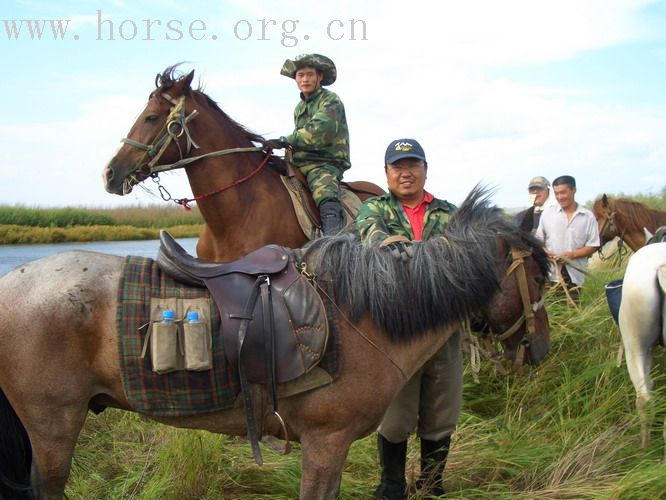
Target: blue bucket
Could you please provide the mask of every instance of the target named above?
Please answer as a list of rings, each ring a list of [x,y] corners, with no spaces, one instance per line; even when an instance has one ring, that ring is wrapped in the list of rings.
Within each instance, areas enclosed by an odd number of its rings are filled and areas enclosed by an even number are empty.
[[[623,279],[618,279],[620,280],[615,280],[605,285],[605,290],[606,296],[610,311],[616,323],[618,323],[618,319],[620,306],[622,297],[622,289]]]

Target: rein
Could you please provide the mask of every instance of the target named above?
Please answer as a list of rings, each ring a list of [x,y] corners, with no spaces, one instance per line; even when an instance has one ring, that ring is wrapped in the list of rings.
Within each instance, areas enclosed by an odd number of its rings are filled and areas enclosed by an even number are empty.
[[[507,339],[513,335],[525,322],[527,333],[520,343],[514,362],[516,365],[521,366],[524,362],[525,353],[530,344],[530,340],[536,336],[536,325],[535,314],[540,308],[544,307],[544,299],[543,295],[537,302],[531,302],[524,263],[524,259],[532,254],[531,250],[522,250],[512,247],[511,250],[512,263],[507,269],[504,277],[502,283],[507,279],[515,272],[516,277],[523,306],[523,312],[520,317],[516,320],[512,326],[502,333],[495,336],[498,340],[502,341]]]
[[[152,177],[158,185],[162,198],[166,201],[171,200],[171,196],[159,183],[159,173],[185,167],[190,164],[206,158],[226,156],[230,154],[265,151],[264,147],[241,147],[225,149],[194,156],[188,156],[193,149],[199,149],[199,145],[192,139],[188,126],[189,122],[198,116],[199,112],[195,109],[189,115],[185,115],[185,95],[176,99],[165,93],[159,95],[172,104],[168,117],[164,126],[151,144],[145,144],[126,137],[122,138],[121,142],[145,151],[144,155],[140,158],[128,179],[138,180],[136,174],[140,174],[145,177]],[[192,198],[180,198],[172,201],[183,206],[186,210],[190,210],[189,203],[212,196],[249,180],[255,175],[267,164],[273,151],[269,147],[262,162],[248,175],[212,192]],[[172,142],[177,146],[180,158],[177,162],[166,164],[157,164]],[[184,134],[186,138],[186,150],[184,154],[178,139]]]

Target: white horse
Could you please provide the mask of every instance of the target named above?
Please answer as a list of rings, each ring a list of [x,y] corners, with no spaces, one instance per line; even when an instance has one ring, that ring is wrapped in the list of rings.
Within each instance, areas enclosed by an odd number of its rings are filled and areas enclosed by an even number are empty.
[[[653,384],[650,374],[652,363],[652,349],[661,337],[662,344],[666,345],[666,243],[655,243],[641,248],[632,256],[627,266],[624,278],[622,300],[619,312],[619,326],[625,350],[626,361],[629,374],[637,394],[636,402],[641,422],[641,447],[647,447],[649,440],[651,390]],[[663,437],[666,444],[666,421],[664,421]],[[666,462],[666,449],[663,461]]]

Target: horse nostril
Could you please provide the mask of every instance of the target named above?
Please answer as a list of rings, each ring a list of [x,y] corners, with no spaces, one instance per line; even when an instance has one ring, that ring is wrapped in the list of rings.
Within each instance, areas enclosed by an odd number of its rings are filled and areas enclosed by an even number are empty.
[[[107,182],[112,181],[115,175],[115,174],[113,169],[109,167],[107,167],[104,172],[104,176]]]

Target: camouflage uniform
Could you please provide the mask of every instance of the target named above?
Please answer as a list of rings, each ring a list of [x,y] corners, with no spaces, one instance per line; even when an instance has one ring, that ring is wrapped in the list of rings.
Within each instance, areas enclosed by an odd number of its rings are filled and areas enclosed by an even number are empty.
[[[405,465],[408,436],[415,428],[420,439],[421,455],[421,473],[416,486],[431,484],[431,492],[436,496],[443,493],[441,478],[450,445],[451,434],[455,431],[462,405],[462,361],[461,332],[458,328],[448,340],[407,382],[388,407],[378,429],[378,446],[382,471],[381,481],[374,493],[375,498],[404,498],[405,484]],[[413,241],[413,230],[400,202],[392,193],[365,200],[358,214],[356,224],[364,244],[368,246],[378,246],[389,237],[401,235]],[[455,206],[446,201],[435,198],[426,206],[422,236],[423,240],[442,236]]]
[[[350,169],[349,148],[349,137],[344,106],[338,95],[327,89],[320,88],[306,99],[301,94],[301,100],[294,110],[295,131],[286,138],[294,150],[293,157],[294,163],[305,175],[313,197],[318,206],[329,200],[339,200],[339,183],[345,170]]]
[[[377,246],[384,240],[391,236],[404,236],[411,240],[414,236],[410,223],[400,203],[400,202],[391,193],[369,199],[362,205],[356,220],[356,224],[362,240],[366,246]],[[449,202],[435,198],[427,207],[424,219],[424,225],[422,239],[425,240],[442,235],[452,212],[456,207]]]

